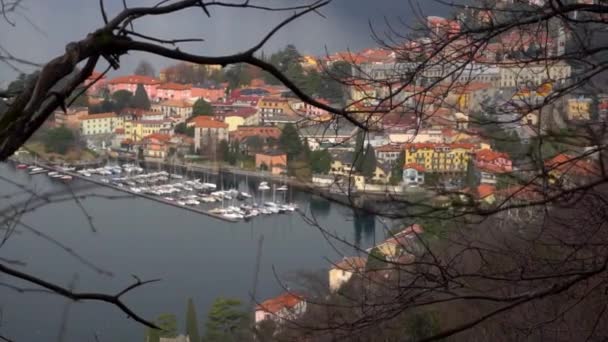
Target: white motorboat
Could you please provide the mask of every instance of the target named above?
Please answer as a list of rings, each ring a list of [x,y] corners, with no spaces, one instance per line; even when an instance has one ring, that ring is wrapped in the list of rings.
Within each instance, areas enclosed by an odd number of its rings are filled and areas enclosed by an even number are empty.
[[[206,188],[211,190],[215,190],[217,187],[217,185],[212,183],[203,183],[202,185]]]
[[[188,199],[185,203],[188,205],[195,206],[200,205],[200,202],[194,199]]]
[[[270,187],[269,187],[267,182],[261,182],[258,187],[258,190],[262,191],[269,190],[270,190]]]
[[[231,212],[227,212],[221,215],[224,217],[230,219],[243,219],[246,217],[242,214],[235,213]]]
[[[288,191],[288,189],[287,185],[284,185],[276,189],[278,191]]]
[[[47,173],[48,171],[48,170],[38,167],[32,168],[29,172],[30,175],[34,175],[38,174]]]
[[[62,175],[60,178],[61,180],[66,181],[70,181],[74,178],[72,176],[68,175]]]

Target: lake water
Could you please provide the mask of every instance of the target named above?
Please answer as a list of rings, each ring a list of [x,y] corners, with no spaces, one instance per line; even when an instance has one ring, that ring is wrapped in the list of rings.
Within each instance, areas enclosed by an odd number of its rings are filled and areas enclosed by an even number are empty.
[[[76,291],[116,293],[133,282],[132,274],[144,279],[162,278],[161,282],[139,288],[124,297],[126,303],[145,318],[152,319],[163,313],[172,313],[178,316],[179,330],[183,331],[185,326],[184,316],[188,297],[194,298],[201,327],[211,302],[219,296],[236,297],[248,303],[253,288],[258,242],[263,235],[263,243],[256,298],[260,300],[280,294],[283,287],[274,274],[285,280],[298,271],[321,271],[329,269],[329,261],[341,258],[335,247],[343,250],[346,255],[353,254],[352,249],[339,243],[333,246],[328,243],[319,228],[309,225],[298,213],[258,217],[249,222],[229,223],[141,198],[108,199],[88,196],[78,204],[73,200],[50,204],[22,217],[22,221],[60,241],[97,266],[114,274],[110,276],[100,274],[60,248],[20,227],[0,249],[0,258],[21,260],[28,264],[18,268],[67,287],[73,286]],[[121,311],[106,303],[73,303],[61,297],[43,293],[18,293],[6,287],[7,284],[32,288],[32,286],[0,273],[0,335],[19,341],[58,341],[62,333],[65,341],[94,341],[95,332],[102,341],[143,341],[144,327],[125,316]],[[308,217],[314,216],[320,226],[348,241],[367,248],[385,236],[384,226],[374,218],[355,216],[351,209],[307,194],[291,190],[288,195]],[[67,186],[42,175],[32,176],[7,164],[0,164],[0,176],[25,185],[39,194],[54,192],[70,194]],[[26,203],[30,197],[14,185],[0,179],[0,210],[6,210],[13,203]],[[124,193],[75,180],[68,186],[78,195],[126,196]],[[236,181],[242,189],[249,188],[252,194],[257,183],[230,177],[228,182]],[[97,231],[93,233],[84,211],[90,216]],[[67,321],[66,327],[62,328],[61,321]]]

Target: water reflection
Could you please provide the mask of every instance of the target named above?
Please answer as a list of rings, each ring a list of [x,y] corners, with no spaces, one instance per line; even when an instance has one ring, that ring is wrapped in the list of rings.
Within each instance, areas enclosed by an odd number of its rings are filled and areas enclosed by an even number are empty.
[[[362,237],[364,237],[365,241],[369,241],[373,239],[375,235],[376,221],[376,217],[364,211],[353,209],[353,221],[355,237],[354,238],[355,246],[359,247],[361,243]]]

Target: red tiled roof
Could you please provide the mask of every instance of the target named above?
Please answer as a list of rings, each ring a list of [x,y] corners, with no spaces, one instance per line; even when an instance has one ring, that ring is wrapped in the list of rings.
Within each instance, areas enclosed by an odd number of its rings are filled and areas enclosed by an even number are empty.
[[[495,186],[487,184],[482,184],[477,187],[477,193],[480,199],[486,198],[487,197],[493,194],[496,190]]]
[[[481,161],[488,162],[490,162],[500,158],[507,159],[509,159],[509,156],[505,153],[498,152],[491,150],[487,149],[483,149],[476,152],[476,158]]]
[[[556,170],[563,173],[569,173],[583,175],[590,175],[599,173],[599,169],[598,165],[594,162],[589,161],[582,159],[579,157],[572,156],[565,154],[560,154],[545,162],[545,166],[550,170]]]
[[[406,169],[413,169],[419,172],[425,172],[425,168],[423,165],[416,163],[406,163],[403,168]]]
[[[129,75],[117,77],[109,81],[109,84],[137,84],[152,85],[159,84],[162,82],[155,78],[147,76],[137,75]]]
[[[271,313],[276,313],[284,309],[290,309],[294,307],[298,304],[303,301],[303,297],[290,293],[286,293],[274,298],[266,300],[256,307],[256,311],[263,311]]]
[[[171,138],[171,136],[167,134],[158,133],[154,133],[144,137],[144,139],[153,139],[158,140],[162,142],[166,142],[170,140]]]
[[[182,84],[171,82],[167,82],[169,83],[166,83],[159,85],[157,89],[177,90],[178,91],[190,90],[192,88],[190,84],[184,85],[186,84]]]
[[[228,124],[218,121],[214,120],[214,119],[207,116],[198,116],[190,120],[190,122],[194,122],[195,127],[200,128],[228,128],[229,126]]]

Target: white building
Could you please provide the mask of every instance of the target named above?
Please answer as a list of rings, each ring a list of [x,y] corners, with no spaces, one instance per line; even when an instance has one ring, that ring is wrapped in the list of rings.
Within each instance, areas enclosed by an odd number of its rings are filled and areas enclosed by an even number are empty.
[[[263,321],[269,319],[278,324],[301,317],[306,311],[307,307],[306,302],[303,297],[290,293],[286,293],[274,298],[266,300],[256,307],[255,312],[255,323],[258,324]]]
[[[123,119],[119,117],[116,113],[102,113],[98,114],[93,114],[80,117],[80,129],[81,135],[85,136],[105,134],[112,134],[116,128],[121,127],[123,123]]]
[[[152,105],[152,110],[158,112],[163,113],[167,117],[175,117],[180,119],[177,121],[183,122],[192,115],[193,110],[192,108],[192,104],[186,101],[176,100],[169,100]]]
[[[329,283],[330,291],[334,292],[338,291],[341,287],[351,279],[354,274],[360,273],[364,272],[367,262],[367,258],[357,257],[346,257],[338,263],[333,266],[329,271]]]

